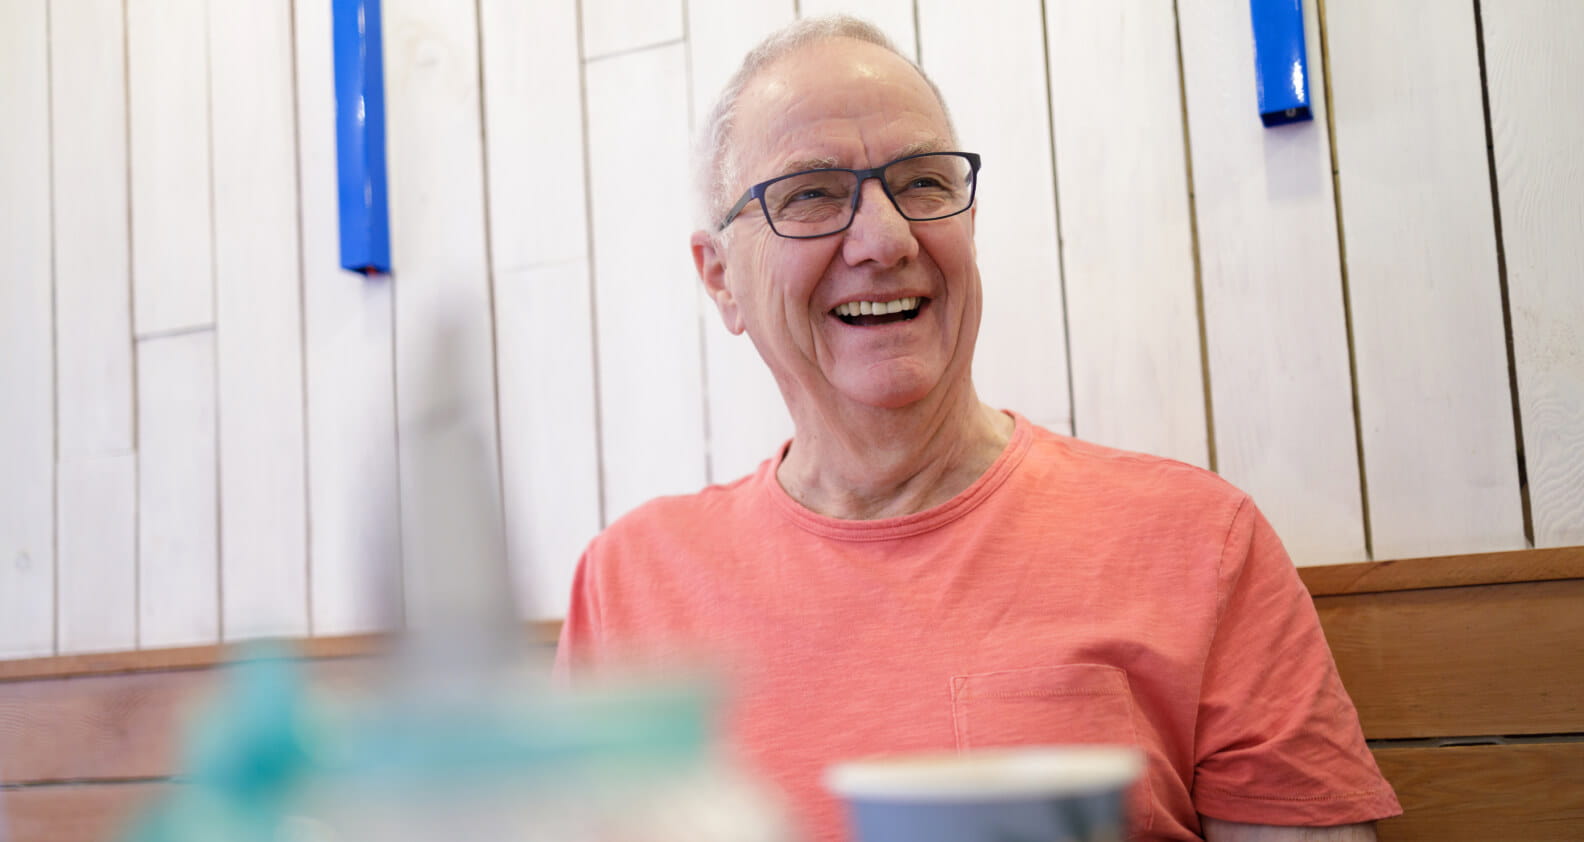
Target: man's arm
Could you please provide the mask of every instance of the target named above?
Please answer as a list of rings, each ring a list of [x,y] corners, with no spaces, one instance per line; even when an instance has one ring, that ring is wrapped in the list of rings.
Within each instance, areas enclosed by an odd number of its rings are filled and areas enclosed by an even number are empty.
[[[1328,827],[1294,827],[1245,824],[1221,820],[1206,816],[1201,816],[1203,834],[1206,842],[1377,842],[1374,822]]]

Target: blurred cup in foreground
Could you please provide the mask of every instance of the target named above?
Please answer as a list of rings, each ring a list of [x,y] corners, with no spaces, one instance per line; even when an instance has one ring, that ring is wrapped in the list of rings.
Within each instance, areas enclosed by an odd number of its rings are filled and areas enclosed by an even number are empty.
[[[825,785],[846,801],[855,842],[1119,842],[1127,837],[1127,792],[1145,765],[1140,751],[1120,746],[1023,747],[1019,748],[888,757],[838,764],[827,771]]]

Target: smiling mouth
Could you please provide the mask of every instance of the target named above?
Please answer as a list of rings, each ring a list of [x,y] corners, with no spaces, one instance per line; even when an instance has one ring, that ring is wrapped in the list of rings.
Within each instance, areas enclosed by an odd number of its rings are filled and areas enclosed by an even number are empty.
[[[905,297],[886,301],[859,301],[847,302],[837,306],[830,312],[847,325],[858,326],[871,326],[911,320],[917,316],[929,299],[922,297]]]

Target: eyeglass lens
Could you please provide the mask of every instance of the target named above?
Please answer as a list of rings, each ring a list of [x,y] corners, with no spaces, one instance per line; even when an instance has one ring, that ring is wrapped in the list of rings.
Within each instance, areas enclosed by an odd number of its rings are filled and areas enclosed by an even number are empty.
[[[857,177],[852,171],[818,170],[790,175],[765,186],[764,207],[776,232],[784,236],[807,237],[832,233],[847,227],[854,213],[853,193],[860,188]],[[959,213],[966,209],[973,196],[973,176],[971,164],[964,156],[950,154],[928,154],[896,161],[884,168],[883,178],[888,193],[903,217],[915,221],[935,219]]]

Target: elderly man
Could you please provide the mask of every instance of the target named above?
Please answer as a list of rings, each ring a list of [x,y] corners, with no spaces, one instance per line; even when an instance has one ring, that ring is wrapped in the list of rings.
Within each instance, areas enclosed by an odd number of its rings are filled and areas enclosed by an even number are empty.
[[[1149,761],[1129,807],[1134,832],[1144,839],[1374,839],[1371,821],[1400,811],[1366,748],[1303,587],[1277,538],[1248,497],[1208,472],[1168,460],[1112,450],[1054,434],[979,402],[969,373],[983,304],[973,236],[978,156],[960,150],[938,90],[874,28],[845,17],[795,23],[754,50],[724,92],[708,127],[701,181],[712,224],[691,237],[697,270],[729,331],[747,334],[775,376],[795,425],[795,435],[751,476],[692,495],[655,500],[624,517],[591,543],[579,568],[559,656],[562,671],[616,657],[656,657],[704,649],[727,657],[738,685],[727,734],[752,765],[784,789],[812,839],[844,839],[841,810],[818,784],[827,764],[859,755],[1033,743],[1109,742],[1138,745]]]

